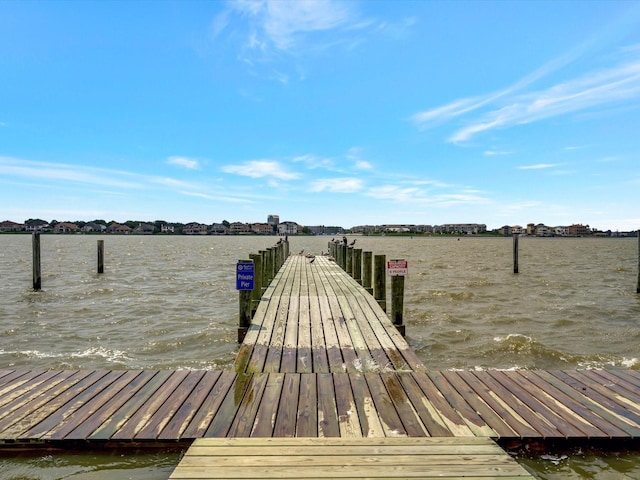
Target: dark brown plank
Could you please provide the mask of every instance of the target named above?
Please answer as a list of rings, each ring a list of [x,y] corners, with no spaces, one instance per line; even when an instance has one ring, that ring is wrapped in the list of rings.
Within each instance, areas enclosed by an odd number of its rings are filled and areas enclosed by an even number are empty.
[[[135,438],[138,433],[146,426],[153,416],[171,394],[180,384],[189,373],[186,371],[174,371],[166,381],[153,392],[133,415],[132,414],[110,438],[114,440],[130,440]]]
[[[357,373],[355,374],[349,374],[349,377],[359,420],[363,436],[368,437],[385,437],[384,429],[375,407],[369,387],[363,374]]]
[[[340,437],[363,437],[358,416],[358,412],[355,401],[350,382],[349,375],[343,374],[337,374],[333,376],[336,400],[336,406],[339,423]]]
[[[226,436],[235,438],[240,437],[247,437],[251,436],[257,413],[269,376],[270,375],[269,374],[254,374],[247,384],[246,391],[238,407],[238,410]]]
[[[253,437],[271,437],[275,426],[275,420],[280,402],[280,398],[284,381],[285,374],[281,373],[272,373],[268,375],[268,381],[258,408],[254,425],[251,435]]]
[[[204,373],[193,389],[185,399],[180,407],[176,410],[175,414],[161,431],[157,438],[160,439],[180,439],[183,433],[189,425],[191,421],[202,407],[203,403],[220,377],[221,372],[217,371],[209,371]]]
[[[340,437],[340,431],[337,413],[333,380],[333,374],[317,374],[317,383],[318,393],[317,397],[318,407],[318,436],[325,437]]]
[[[453,436],[452,432],[448,429],[446,424],[442,419],[434,405],[431,402],[424,394],[416,382],[412,375],[404,374],[398,374],[397,378],[400,382],[409,400],[412,404],[427,431],[427,436],[442,437],[449,437]]]
[[[238,407],[241,403],[250,384],[253,374],[237,374],[235,380],[223,400],[206,432],[205,437],[225,437],[230,429],[238,410]]]
[[[213,387],[183,433],[181,438],[186,439],[200,438],[204,436],[212,421],[234,384],[236,376],[233,372],[223,371],[218,377]]]
[[[273,437],[294,437],[296,434],[297,410],[299,399],[300,375],[292,373],[287,373],[284,378],[283,386],[274,429]]]
[[[364,375],[373,401],[380,419],[386,436],[408,436],[406,431],[392,401],[387,392],[384,383],[379,374],[365,373]]]

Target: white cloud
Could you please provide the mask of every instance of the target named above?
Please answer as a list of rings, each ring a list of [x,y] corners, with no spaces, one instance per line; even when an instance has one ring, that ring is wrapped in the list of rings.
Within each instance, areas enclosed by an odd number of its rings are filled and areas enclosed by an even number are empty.
[[[180,166],[189,169],[197,170],[200,169],[200,164],[198,160],[186,157],[180,156],[172,156],[167,159],[166,163],[170,165]]]
[[[555,168],[561,165],[559,164],[538,163],[540,164],[536,164],[519,166],[517,168],[521,170],[536,170],[554,168]]]
[[[271,177],[281,180],[293,180],[298,178],[301,176],[296,173],[287,171],[279,162],[270,160],[254,160],[240,164],[223,166],[222,169],[225,172],[253,178]]]
[[[310,154],[295,156],[291,161],[298,163],[303,163],[307,168],[312,169],[323,168],[329,170],[335,170],[335,162],[333,158],[327,157],[322,157]]]
[[[363,187],[363,180],[356,178],[336,178],[334,179],[319,179],[311,183],[310,190],[313,192],[318,192],[327,191],[335,193],[354,193],[360,191]]]
[[[509,151],[491,150],[487,150],[483,152],[483,155],[488,156],[504,156],[513,154],[513,152]]]

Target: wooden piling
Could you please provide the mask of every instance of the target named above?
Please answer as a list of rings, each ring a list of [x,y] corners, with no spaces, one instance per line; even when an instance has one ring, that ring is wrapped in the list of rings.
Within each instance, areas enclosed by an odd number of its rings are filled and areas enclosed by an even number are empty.
[[[405,336],[405,326],[403,323],[404,283],[404,276],[391,276],[391,318],[393,323],[402,335]]]
[[[349,246],[347,246],[346,255],[346,266],[345,271],[351,276],[353,276],[353,247]]]
[[[261,259],[261,264],[262,268],[261,275],[261,296],[268,286],[270,282],[267,271],[268,265],[267,266],[268,252],[265,250],[260,250],[259,252]]]
[[[520,235],[517,234],[513,235],[513,271],[514,275],[519,273],[518,258],[518,242],[519,236]]]
[[[104,272],[104,240],[98,240],[97,243],[97,273],[99,274],[103,274]]]
[[[249,255],[254,264],[254,287],[252,291],[251,300],[251,318],[253,318],[257,309],[257,308],[262,296],[262,257],[259,253],[257,254],[251,254]]]
[[[238,339],[238,343],[242,343],[251,324],[252,312],[252,290],[239,290],[239,316]],[[252,260],[239,260],[238,263],[250,263]]]
[[[347,253],[348,246],[346,244],[342,244],[340,248],[341,248],[341,252],[340,257],[341,257],[341,261],[340,265],[342,269],[346,271]]]
[[[353,252],[352,277],[360,284],[362,284],[362,249],[354,249]]]
[[[362,259],[362,284],[364,288],[369,292],[367,293],[373,294],[372,281],[372,258],[373,254],[369,251],[364,251]]]
[[[374,293],[374,297],[382,309],[386,312],[386,255],[374,255],[374,283],[373,287]]]
[[[33,290],[41,290],[42,283],[41,268],[41,260],[40,237],[40,233],[34,232],[32,236],[32,242],[33,264]]]

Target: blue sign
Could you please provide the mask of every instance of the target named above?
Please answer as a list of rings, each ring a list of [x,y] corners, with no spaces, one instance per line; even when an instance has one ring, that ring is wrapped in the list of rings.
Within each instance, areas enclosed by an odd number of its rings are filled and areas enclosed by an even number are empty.
[[[250,262],[238,262],[236,269],[236,290],[254,290],[254,278],[255,276],[254,263]]]

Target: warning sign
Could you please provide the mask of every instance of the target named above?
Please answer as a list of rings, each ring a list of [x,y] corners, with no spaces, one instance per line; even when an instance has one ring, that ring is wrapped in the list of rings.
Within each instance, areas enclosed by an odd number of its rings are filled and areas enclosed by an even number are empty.
[[[408,275],[408,262],[405,260],[388,260],[387,263],[387,272],[389,276],[404,276]]]

